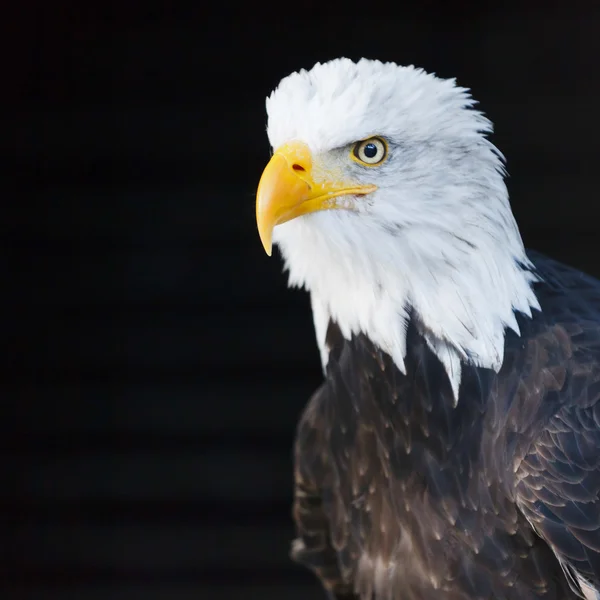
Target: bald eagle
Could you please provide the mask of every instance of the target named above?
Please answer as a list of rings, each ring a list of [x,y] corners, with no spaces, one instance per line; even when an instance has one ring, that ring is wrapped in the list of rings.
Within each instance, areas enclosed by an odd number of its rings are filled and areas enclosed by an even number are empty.
[[[493,128],[467,90],[415,67],[375,61],[338,59],[285,77],[267,100],[268,136],[273,152],[258,185],[256,211],[258,230],[267,254],[277,244],[291,283],[310,292],[317,341],[324,369],[324,382],[309,401],[298,426],[295,449],[295,493],[293,514],[297,530],[291,557],[315,571],[330,598],[370,600],[565,599],[600,596],[600,281],[525,248],[508,201],[503,157],[486,136]]]

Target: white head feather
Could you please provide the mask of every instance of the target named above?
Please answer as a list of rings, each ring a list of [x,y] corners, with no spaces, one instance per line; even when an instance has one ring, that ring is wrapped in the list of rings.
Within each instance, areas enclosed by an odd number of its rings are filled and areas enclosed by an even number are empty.
[[[291,285],[304,286],[311,294],[317,337],[324,365],[328,357],[324,341],[326,321],[333,317],[345,337],[362,332],[391,356],[400,370],[404,371],[407,318],[411,309],[417,314],[427,341],[445,365],[457,399],[463,361],[497,370],[502,366],[506,326],[519,333],[514,310],[531,316],[531,308],[540,308],[530,285],[535,279],[509,204],[501,155],[484,135],[492,129],[490,121],[472,107],[475,103],[466,89],[456,86],[454,80],[443,80],[414,67],[361,59],[357,64],[347,59],[338,59],[286,77],[267,100],[268,136],[273,149],[294,139],[308,144],[317,175],[343,171],[345,177],[360,184],[377,184],[378,190],[356,200],[358,211],[330,210],[305,215],[274,228],[273,240],[283,254]],[[348,157],[352,143],[376,135],[386,138],[389,144],[389,159],[378,168],[362,167]]]

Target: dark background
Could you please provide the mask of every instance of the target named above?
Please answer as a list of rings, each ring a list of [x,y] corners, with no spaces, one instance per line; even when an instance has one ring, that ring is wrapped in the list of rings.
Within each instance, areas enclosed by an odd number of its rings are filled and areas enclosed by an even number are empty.
[[[312,576],[288,560],[292,471],[290,454],[296,419],[321,376],[307,295],[287,289],[279,258],[266,258],[254,226],[254,191],[269,152],[265,129],[264,98],[283,75],[341,55],[415,63],[470,88],[496,126],[495,141],[508,158],[512,203],[527,244],[600,276],[597,234],[600,55],[600,10],[563,8],[489,10],[481,3],[428,2],[388,13],[379,5],[329,8],[306,0],[297,4],[251,5],[241,14],[228,4],[191,13],[155,6],[136,11],[131,4],[29,6],[4,20],[10,31],[3,38],[2,149],[9,187],[1,221],[5,337],[7,343],[0,437],[6,472],[0,491],[0,522],[6,527],[0,541],[1,598],[142,600],[322,598]]]

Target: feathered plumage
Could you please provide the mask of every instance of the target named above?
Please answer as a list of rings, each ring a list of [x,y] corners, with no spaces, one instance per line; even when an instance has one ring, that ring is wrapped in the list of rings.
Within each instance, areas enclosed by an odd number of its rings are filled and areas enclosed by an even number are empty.
[[[257,213],[262,233],[268,217],[293,282],[309,289],[326,380],[307,405],[297,434],[294,517],[299,531],[291,556],[314,570],[331,596],[338,599],[440,600],[500,599],[513,600],[594,598],[600,584],[600,281],[524,249],[508,203],[500,155],[482,135],[491,128],[464,90],[416,69],[369,61],[339,60],[286,78],[268,101],[269,133],[277,165],[262,178],[284,178],[285,187],[261,181]],[[377,168],[348,159],[357,143],[376,135],[390,150]],[[349,189],[344,205],[330,202]],[[278,202],[285,204],[287,213],[270,210]],[[298,212],[301,203],[310,203],[311,209]]]

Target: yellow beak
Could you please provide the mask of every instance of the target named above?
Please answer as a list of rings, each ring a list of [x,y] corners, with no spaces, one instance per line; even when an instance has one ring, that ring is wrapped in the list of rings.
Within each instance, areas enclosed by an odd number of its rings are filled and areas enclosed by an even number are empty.
[[[341,196],[356,195],[365,195],[377,189],[375,185],[350,185],[334,181],[314,182],[312,175],[312,157],[308,146],[301,142],[292,142],[277,149],[262,174],[257,191],[256,216],[259,234],[266,253],[270,256],[272,252],[272,234],[274,227],[302,215],[318,211],[337,208],[352,209],[351,204],[337,202],[335,199]]]

